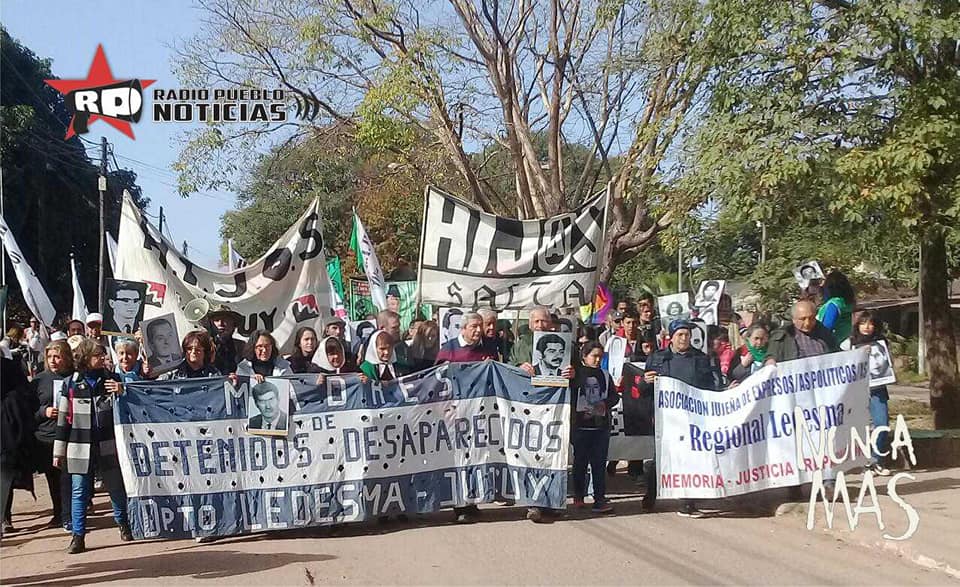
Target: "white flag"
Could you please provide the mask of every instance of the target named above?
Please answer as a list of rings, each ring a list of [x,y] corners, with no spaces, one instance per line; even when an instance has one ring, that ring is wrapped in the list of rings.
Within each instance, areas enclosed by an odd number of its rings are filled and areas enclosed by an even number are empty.
[[[0,239],[11,261],[25,301],[32,314],[45,325],[52,325],[56,316],[56,311],[46,292],[35,273],[23,257],[13,235],[4,219],[0,216]]]
[[[71,318],[77,320],[86,321],[87,314],[89,313],[86,305],[84,296],[79,284],[78,276],[73,256],[71,255],[70,261],[72,274],[73,301],[71,313]]]
[[[109,232],[106,232],[106,241],[109,259],[111,267],[111,274],[115,276],[116,274],[117,243],[116,241]]]
[[[387,308],[386,302],[385,279],[372,242],[355,211],[354,213],[354,222],[351,240],[351,247],[355,252],[358,262],[363,268],[367,276],[370,295],[375,306],[381,311]]]
[[[246,266],[247,264],[245,260],[234,248],[232,239],[228,239],[228,268],[230,272]]]

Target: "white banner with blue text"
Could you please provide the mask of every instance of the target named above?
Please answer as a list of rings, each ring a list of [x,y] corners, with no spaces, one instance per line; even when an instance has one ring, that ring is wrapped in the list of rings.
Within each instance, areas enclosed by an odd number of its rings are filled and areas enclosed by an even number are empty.
[[[665,498],[720,498],[772,488],[793,486],[812,481],[814,472],[821,468],[825,479],[835,478],[836,471],[863,465],[869,452],[869,360],[867,348],[768,365],[735,387],[721,391],[701,390],[669,377],[658,377],[655,386],[656,455],[659,496]]]
[[[235,388],[226,377],[131,383],[117,402],[116,432],[132,530],[136,538],[179,538],[193,536],[222,536],[375,519],[380,516],[421,513],[507,498],[521,505],[561,508],[565,506],[570,412],[567,388],[535,388],[522,370],[494,362],[442,365],[387,384],[361,383],[358,374],[327,376],[320,385],[315,374],[265,379],[269,387],[290,392],[258,394],[244,378]],[[282,428],[254,434],[269,417]],[[266,401],[279,396],[290,405],[269,408]]]

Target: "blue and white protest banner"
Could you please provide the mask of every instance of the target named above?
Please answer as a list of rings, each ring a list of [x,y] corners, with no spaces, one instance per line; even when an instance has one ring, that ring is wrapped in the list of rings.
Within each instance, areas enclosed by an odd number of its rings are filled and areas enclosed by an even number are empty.
[[[565,506],[570,414],[567,388],[535,388],[522,370],[494,362],[443,365],[384,385],[360,382],[358,375],[329,376],[318,386],[316,374],[266,379],[280,389],[292,381],[289,408],[276,410],[289,425],[284,435],[251,434],[247,429],[250,382],[242,380],[236,389],[225,377],[130,383],[116,403],[116,433],[132,531],[137,538],[179,538],[193,536],[220,536],[366,520],[384,515],[420,513],[508,498],[521,505],[561,508]]]
[[[810,482],[819,468],[825,478],[833,478],[837,471],[864,464],[864,455],[869,453],[869,362],[867,348],[780,363],[765,367],[735,387],[722,391],[700,390],[668,377],[658,377],[655,385],[656,451],[659,498],[719,498]]]

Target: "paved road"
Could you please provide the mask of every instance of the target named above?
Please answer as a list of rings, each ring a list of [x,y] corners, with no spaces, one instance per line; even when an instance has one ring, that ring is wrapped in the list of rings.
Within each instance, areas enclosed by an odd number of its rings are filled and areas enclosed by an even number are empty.
[[[98,497],[86,554],[66,555],[69,536],[61,530],[39,530],[49,517],[45,483],[38,478],[38,502],[18,491],[14,519],[21,532],[4,538],[0,552],[0,581],[5,585],[74,585],[78,584],[173,585],[203,581],[237,585],[306,585],[335,583],[396,584],[884,584],[897,585],[951,583],[951,577],[939,570],[928,570],[895,555],[848,542],[822,529],[807,531],[802,515],[770,516],[770,502],[747,501],[739,512],[726,512],[707,519],[681,519],[672,510],[643,514],[632,485],[620,476],[614,484],[617,516],[599,518],[571,513],[565,520],[538,526],[523,519],[522,508],[485,507],[484,522],[470,526],[452,525],[447,515],[429,516],[407,524],[350,526],[332,537],[324,529],[226,539],[205,545],[188,541],[120,543],[104,497]]]

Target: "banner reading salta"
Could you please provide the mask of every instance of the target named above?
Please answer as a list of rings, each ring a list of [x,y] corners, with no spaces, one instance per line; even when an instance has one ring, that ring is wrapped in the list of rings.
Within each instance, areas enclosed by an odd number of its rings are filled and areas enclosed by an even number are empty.
[[[836,456],[846,455],[851,446],[861,448],[851,441],[851,429],[855,427],[860,437],[869,442],[865,429],[869,422],[869,365],[868,348],[785,362],[765,367],[734,388],[718,392],[697,389],[672,378],[658,377],[655,388],[656,430],[656,455],[659,498],[718,498],[811,482],[819,464],[826,478],[834,478],[837,470],[864,465],[864,453],[857,449],[842,465],[831,468],[815,455],[820,449],[833,450]],[[834,444],[829,446],[825,435],[835,429]],[[798,459],[798,434],[803,456]],[[820,443],[821,430],[824,434],[824,447]],[[795,408],[800,410],[801,418],[796,417]]]
[[[294,225],[257,261],[229,273],[219,273],[198,266],[185,257],[144,216],[125,192],[120,225],[117,258],[117,277],[121,279],[148,282],[144,319],[173,313],[177,319],[179,332],[186,332],[198,326],[186,319],[182,307],[195,298],[204,298],[212,305],[225,304],[244,317],[237,331],[245,336],[257,329],[270,330],[283,350],[290,352],[295,332],[300,326],[311,326],[321,333],[323,320],[332,316],[332,303],[321,231],[322,220],[316,200]]]
[[[544,219],[518,220],[488,214],[456,198],[431,187],[427,190],[419,274],[421,301],[445,306],[520,310],[540,305],[556,308],[578,307],[591,303],[604,235],[604,222],[607,193],[601,193],[573,212]]]
[[[261,385],[242,379],[237,389],[225,378],[128,383],[116,403],[116,433],[132,531],[137,538],[181,538],[191,536],[220,536],[367,520],[386,515],[420,513],[508,498],[523,506],[565,507],[570,414],[567,388],[534,388],[520,369],[493,362],[442,365],[385,385],[360,383],[358,375],[330,376],[319,386],[315,376],[268,378]]]

